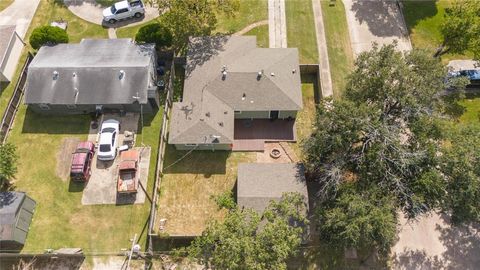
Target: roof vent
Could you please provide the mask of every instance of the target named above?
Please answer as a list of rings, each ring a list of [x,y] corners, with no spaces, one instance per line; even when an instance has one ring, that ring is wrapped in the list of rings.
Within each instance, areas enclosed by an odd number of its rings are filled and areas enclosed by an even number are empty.
[[[77,73],[76,75],[76,72],[73,72],[72,75],[74,77],[76,77]]]
[[[263,70],[262,70],[258,72],[257,75],[257,80],[260,80],[264,72]]]
[[[296,69],[293,69],[292,72],[294,75],[296,73]]]
[[[119,78],[120,80],[124,78],[125,76],[125,71],[124,70],[120,70],[119,73]]]
[[[274,76],[275,76],[275,74],[273,72],[269,75]]]
[[[223,65],[222,70],[222,80],[225,80],[227,75],[227,69],[226,65]]]
[[[53,70],[53,80],[57,80],[59,76],[59,72],[55,70],[54,72]]]
[[[227,114],[229,113],[226,111],[224,111],[225,116]]]
[[[204,115],[207,117],[210,117],[210,112],[208,112]]]
[[[224,123],[222,122],[217,123],[219,124],[219,126],[223,127],[224,125]]]
[[[247,94],[243,93],[242,98],[242,100],[245,100],[246,99],[246,95]]]

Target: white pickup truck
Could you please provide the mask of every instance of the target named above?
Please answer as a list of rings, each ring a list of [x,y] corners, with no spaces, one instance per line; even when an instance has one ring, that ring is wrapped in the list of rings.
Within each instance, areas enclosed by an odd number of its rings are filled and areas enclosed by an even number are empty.
[[[128,18],[133,17],[139,18],[144,15],[145,11],[144,5],[141,0],[135,0],[131,1],[125,0],[116,3],[110,7],[103,10],[103,20],[112,24],[120,20]]]

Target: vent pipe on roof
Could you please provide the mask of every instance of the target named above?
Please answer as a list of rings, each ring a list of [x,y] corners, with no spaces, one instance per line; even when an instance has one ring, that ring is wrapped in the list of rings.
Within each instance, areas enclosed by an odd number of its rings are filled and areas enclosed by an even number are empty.
[[[125,76],[125,71],[124,70],[120,70],[119,75],[119,79],[122,80]]]
[[[273,72],[269,75],[274,76],[275,76],[275,74]]]
[[[226,65],[223,65],[222,70],[222,80],[225,80],[227,75],[227,69]]]
[[[243,93],[242,98],[242,100],[245,100],[246,99],[246,95],[247,94]]]
[[[76,72],[73,72],[72,75],[72,77],[76,77],[77,73],[76,75]]]
[[[54,70],[56,71],[53,71],[53,80],[57,80],[59,76],[59,75],[58,71]]]

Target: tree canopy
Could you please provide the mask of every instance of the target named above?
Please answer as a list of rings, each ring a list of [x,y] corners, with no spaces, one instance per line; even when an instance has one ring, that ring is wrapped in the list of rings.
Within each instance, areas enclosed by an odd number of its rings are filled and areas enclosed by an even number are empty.
[[[38,49],[42,46],[47,45],[49,46],[54,45],[61,43],[68,43],[69,39],[68,35],[66,31],[58,27],[52,26],[42,26],[35,28],[29,38],[29,41],[33,49]]]
[[[208,267],[212,267],[216,269],[228,269],[232,270],[239,269],[286,269],[286,261],[289,256],[295,254],[302,240],[304,229],[303,225],[307,224],[304,201],[300,194],[294,193],[286,193],[279,202],[272,201],[262,216],[252,210],[235,208],[229,211],[223,222],[211,221],[200,237],[196,238],[190,246],[180,252],[187,252],[190,258],[194,259]]]
[[[375,45],[372,50],[361,54],[357,58],[353,72],[349,75],[344,98],[340,100],[324,101],[317,109],[317,115],[313,135],[303,143],[307,171],[320,183],[319,226],[323,236],[339,246],[361,248],[369,246],[382,251],[392,243],[395,235],[396,209],[400,209],[411,218],[442,206],[447,189],[441,156],[444,137],[441,120],[448,108],[461,97],[466,83],[464,79],[445,79],[446,69],[437,59],[420,50],[403,53],[396,51],[395,44],[381,47]],[[446,91],[447,87],[454,91]]]
[[[152,23],[154,24],[149,24],[141,27],[138,31],[135,37],[135,42],[151,43],[155,44],[157,48],[170,47],[172,44],[173,37],[171,33],[169,28],[159,23]]]
[[[157,4],[160,12],[161,12],[160,21],[164,25],[170,30],[173,36],[173,45],[177,51],[183,51],[188,43],[188,38],[192,36],[203,36],[212,34],[216,27],[217,23],[217,13],[222,12],[233,15],[239,9],[240,1],[236,0],[150,0],[150,2]]]
[[[9,143],[5,143],[7,144],[0,145],[0,188],[2,188],[6,185],[8,185],[10,180],[14,177],[17,171],[16,163],[18,158],[16,154],[16,147]]]
[[[461,0],[453,2],[452,7],[446,8],[445,17],[441,25],[440,30],[443,36],[443,44],[435,55],[439,55],[448,52],[463,54],[467,51],[473,52],[475,59],[479,59],[480,55],[480,42],[478,38],[480,34],[480,2],[475,0]]]

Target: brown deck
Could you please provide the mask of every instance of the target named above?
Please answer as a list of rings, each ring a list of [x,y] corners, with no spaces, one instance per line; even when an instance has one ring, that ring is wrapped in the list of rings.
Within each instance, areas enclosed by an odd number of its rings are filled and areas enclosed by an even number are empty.
[[[295,121],[283,120],[278,119],[273,121],[266,119],[257,119],[253,120],[241,119],[236,119],[234,126],[234,141],[232,151],[264,151],[264,142],[268,141],[269,142],[288,141],[292,142],[296,141],[295,125]]]

